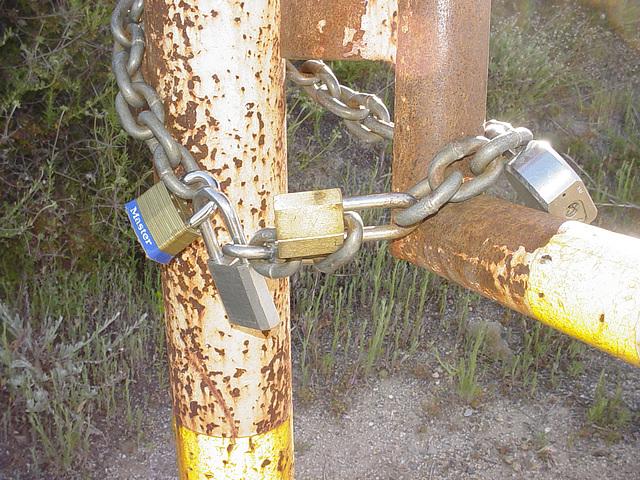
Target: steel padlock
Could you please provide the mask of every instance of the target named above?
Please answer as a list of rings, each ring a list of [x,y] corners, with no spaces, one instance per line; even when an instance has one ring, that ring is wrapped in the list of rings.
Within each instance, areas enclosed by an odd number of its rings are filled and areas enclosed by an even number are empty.
[[[229,322],[233,325],[260,330],[269,330],[277,326],[280,321],[279,315],[268,287],[265,278],[252,269],[247,260],[225,256],[222,251],[210,221],[208,218],[201,225],[201,232],[209,254],[208,267],[225,309]],[[205,204],[213,202],[220,211],[234,243],[239,244],[247,244],[243,230],[236,212],[226,195],[211,187],[203,187],[194,195],[194,206],[199,209],[206,208]]]
[[[597,209],[581,179],[562,157],[547,143],[547,142],[534,140],[528,143],[526,147],[513,157],[505,166],[505,175],[525,204],[530,207],[545,211],[557,217],[583,222],[590,223],[596,218]]]
[[[191,217],[192,213],[187,202],[170,193],[163,182],[158,182],[139,197],[126,204],[127,213],[135,233],[147,256],[151,259],[160,263],[166,264],[177,254],[189,245],[200,236],[199,229],[186,225],[186,221]]]
[[[278,241],[278,257],[283,258],[299,258],[326,255],[336,252],[342,245],[344,241],[344,228],[342,196],[340,189],[329,189],[307,192],[282,194],[274,196],[275,223]]]

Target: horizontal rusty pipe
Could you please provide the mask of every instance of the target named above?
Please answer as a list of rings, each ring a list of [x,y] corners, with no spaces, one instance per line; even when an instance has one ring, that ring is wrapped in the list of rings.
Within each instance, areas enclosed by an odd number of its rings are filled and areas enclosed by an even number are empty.
[[[282,0],[281,5],[282,17],[281,40],[283,57],[291,59],[358,60],[377,60],[389,62],[395,62],[397,34],[397,4],[395,0]]]
[[[555,235],[563,221],[538,211],[491,197],[479,196],[461,203],[449,204],[424,222],[414,236],[420,235],[421,245],[412,239],[411,248],[403,250],[404,258],[420,267],[429,269],[440,276],[479,293],[508,307],[530,316],[532,312],[526,303],[525,294],[529,272],[529,257],[537,249],[547,244],[550,238]]]
[[[419,230],[422,245],[413,244],[410,250],[404,251],[406,260],[496,301],[635,365],[640,365],[637,342],[640,331],[640,240],[576,222],[567,222],[539,211],[487,196],[480,196],[459,204],[449,204],[436,215],[426,220]]]

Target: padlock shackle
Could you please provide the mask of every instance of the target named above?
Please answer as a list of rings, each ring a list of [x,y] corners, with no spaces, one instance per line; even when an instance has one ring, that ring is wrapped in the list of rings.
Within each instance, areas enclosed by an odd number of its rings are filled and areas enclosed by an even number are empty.
[[[200,189],[197,190],[193,197],[194,214],[186,222],[187,227],[193,228],[200,227],[203,222],[211,217],[215,212],[217,207],[215,203],[200,201],[198,193]],[[207,186],[212,188],[219,189],[219,183],[211,175],[206,172],[197,170],[186,174],[181,180],[188,185],[192,185],[196,183],[203,183]]]
[[[196,194],[197,201],[208,200],[208,204],[212,204],[218,208],[222,215],[224,222],[227,227],[233,243],[241,245],[246,245],[247,241],[237,213],[227,196],[212,186],[207,186],[200,189]]]
[[[224,253],[218,241],[212,223],[208,217],[201,223],[200,228],[201,232],[207,251],[211,260],[219,264],[225,257]]]

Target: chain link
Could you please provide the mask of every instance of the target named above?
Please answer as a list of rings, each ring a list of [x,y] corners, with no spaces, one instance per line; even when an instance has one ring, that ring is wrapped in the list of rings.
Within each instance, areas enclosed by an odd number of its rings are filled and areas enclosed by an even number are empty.
[[[390,120],[390,115],[387,108],[377,96],[370,94],[358,92],[340,84],[331,69],[321,61],[309,60],[303,63],[298,70],[292,62],[287,59],[286,64],[287,77],[294,83],[302,87],[314,101],[323,106],[333,113],[345,120],[345,125],[349,131],[363,140],[373,144],[393,137],[394,124]]]
[[[364,242],[398,239],[407,235],[416,229],[424,219],[435,214],[448,202],[460,202],[482,193],[496,181],[504,166],[504,156],[525,145],[534,137],[527,128],[513,128],[510,124],[493,120],[485,124],[485,136],[467,138],[449,144],[435,156],[425,178],[405,192],[395,192],[344,198],[343,202],[346,237],[341,249],[329,256],[313,260],[318,270],[329,273],[352,260]],[[120,0],[114,10],[110,24],[114,40],[112,67],[118,87],[115,106],[123,128],[134,138],[145,142],[153,154],[153,163],[160,179],[175,196],[191,201],[203,181],[197,163],[187,148],[177,142],[165,126],[165,108],[161,97],[144,79],[141,67],[146,46],[142,16],[145,0]],[[377,96],[356,91],[341,84],[328,66],[318,60],[307,60],[298,67],[286,60],[287,78],[305,90],[313,100],[344,120],[347,129],[362,140],[372,143],[393,139],[394,126],[387,108]],[[280,278],[292,275],[304,264],[300,259],[282,260],[278,258],[276,229],[266,228],[255,233],[247,245],[238,238],[221,248],[220,254],[247,260],[258,273],[271,278]],[[361,217],[354,211],[387,208],[395,212],[389,225],[364,226]],[[464,181],[461,173],[456,171],[445,177],[445,168],[469,156],[473,156],[469,167],[474,177]],[[174,171],[180,167],[188,174],[180,180]],[[216,210],[209,209],[209,216]]]

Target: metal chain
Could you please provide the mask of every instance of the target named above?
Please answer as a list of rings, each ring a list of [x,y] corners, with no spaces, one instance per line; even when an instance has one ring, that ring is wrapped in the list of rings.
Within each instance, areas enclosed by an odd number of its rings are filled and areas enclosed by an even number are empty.
[[[448,202],[460,202],[482,193],[496,181],[504,167],[504,155],[527,144],[533,137],[529,129],[513,127],[509,124],[492,120],[485,125],[485,136],[463,139],[447,145],[433,160],[426,177],[406,192],[395,192],[344,198],[343,203],[346,236],[343,246],[336,252],[324,258],[311,259],[319,270],[329,273],[352,260],[364,242],[396,239],[406,236],[417,228],[423,220],[434,214]],[[198,172],[198,164],[186,147],[178,143],[164,125],[165,111],[161,97],[145,80],[141,70],[145,47],[144,25],[141,19],[145,0],[120,0],[114,10],[110,25],[114,40],[112,66],[119,90],[114,104],[123,127],[133,138],[145,141],[152,153],[154,165],[159,178],[174,195],[191,201],[199,188],[197,174],[188,182],[178,178],[174,170],[181,166],[186,173]],[[287,77],[306,91],[313,100],[344,120],[348,130],[365,141],[374,143],[393,138],[394,126],[386,107],[377,96],[355,91],[341,84],[328,66],[317,60],[307,60],[298,68],[287,59],[286,64]],[[247,246],[236,242],[221,247],[225,255],[249,260],[256,271],[269,278],[280,278],[294,274],[304,262],[300,260],[282,260],[278,258],[276,230],[267,227],[255,233]],[[392,208],[396,211],[390,224],[379,226],[365,226],[356,210]],[[445,177],[444,171],[448,166],[473,154],[470,167],[475,177],[464,181],[461,173],[455,172]]]
[[[358,92],[339,84],[338,80],[331,69],[321,61],[309,60],[303,63],[299,70],[292,62],[287,59],[286,64],[287,77],[294,83],[302,87],[314,101],[321,105],[331,112],[344,119],[347,129],[363,140],[372,143],[393,138],[394,124],[390,120],[390,115],[387,108],[376,95]]]
[[[179,180],[174,170],[180,166],[188,173],[199,170],[198,164],[186,148],[178,143],[164,125],[165,113],[163,102],[153,87],[146,82],[141,70],[141,66],[145,50],[144,26],[141,20],[144,4],[143,0],[120,0],[115,8],[111,18],[110,26],[114,40],[112,67],[119,89],[115,103],[116,111],[123,127],[133,138],[144,141],[152,152],[154,165],[160,179],[172,193],[178,197],[191,200],[198,189],[198,185],[188,185]]]

